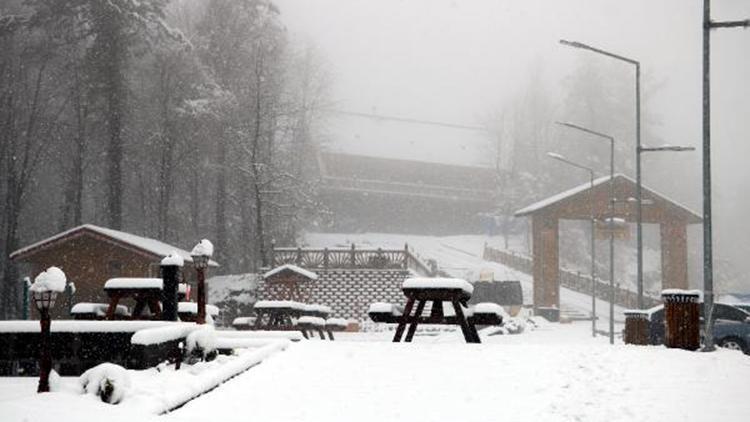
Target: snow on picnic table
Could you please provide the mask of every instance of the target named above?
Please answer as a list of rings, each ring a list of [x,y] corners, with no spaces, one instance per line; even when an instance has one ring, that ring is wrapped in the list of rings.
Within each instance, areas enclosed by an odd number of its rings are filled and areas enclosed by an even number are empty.
[[[700,353],[666,349],[662,347],[612,346],[597,341],[581,342],[587,331],[579,326],[558,326],[532,337],[532,341],[523,342],[526,335],[494,337],[480,346],[458,343],[437,343],[418,338],[412,343],[367,342],[357,341],[321,342],[311,341],[294,344],[287,352],[273,356],[262,365],[224,385],[218,391],[198,399],[164,418],[171,421],[201,421],[216,417],[227,422],[252,420],[273,421],[445,421],[450,420],[473,421],[517,420],[522,421],[695,421],[699,420],[744,421],[750,413],[750,403],[746,400],[747,380],[750,375],[750,359],[740,353],[724,350],[713,353]],[[572,338],[580,342],[555,343],[555,339]]]

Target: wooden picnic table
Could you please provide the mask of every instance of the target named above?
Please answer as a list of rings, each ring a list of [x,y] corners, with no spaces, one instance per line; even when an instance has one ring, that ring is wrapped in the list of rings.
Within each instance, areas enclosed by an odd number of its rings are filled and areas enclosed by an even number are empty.
[[[135,300],[135,305],[131,314],[133,319],[139,319],[144,309],[148,307],[151,319],[160,319],[161,315],[161,298],[163,286],[163,280],[159,278],[115,278],[108,280],[105,284],[104,289],[110,300],[106,315],[107,320],[115,319],[115,315],[117,307],[120,301],[124,299],[131,298]],[[178,301],[186,296],[187,285],[182,283],[178,285]]]
[[[426,278],[411,278],[404,281],[402,290],[407,299],[403,313],[397,317],[398,325],[392,342],[400,342],[408,324],[409,325],[404,342],[411,342],[419,324],[430,324],[459,325],[467,343],[481,343],[480,339],[473,321],[464,315],[464,308],[468,308],[468,304],[473,288],[468,282],[460,279],[436,278],[432,279]],[[446,317],[443,307],[444,302],[453,308],[455,315]],[[428,301],[432,303],[430,316],[421,316]],[[413,309],[416,302],[416,310]]]
[[[262,300],[256,302],[253,309],[256,315],[256,318],[252,328],[254,330],[297,330],[297,328],[292,320],[300,318],[305,310],[305,305],[301,303],[293,301],[268,301]]]

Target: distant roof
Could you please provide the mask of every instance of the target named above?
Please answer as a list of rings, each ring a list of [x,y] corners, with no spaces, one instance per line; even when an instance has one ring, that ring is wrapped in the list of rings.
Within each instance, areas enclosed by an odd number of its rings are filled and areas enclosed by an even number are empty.
[[[326,119],[327,148],[333,152],[391,159],[414,160],[435,163],[469,166],[486,166],[493,165],[487,150],[491,139],[488,133],[480,128],[464,127],[456,125],[425,122],[409,119],[404,119],[355,113],[342,113],[332,112]]]
[[[591,183],[585,183],[572,188],[541,200],[525,207],[515,212],[516,217],[524,216],[537,213],[560,205],[567,201],[572,201],[575,196],[585,194],[591,187]],[[675,209],[676,212],[681,213],[690,223],[698,223],[702,221],[702,216],[696,212],[681,204],[643,185],[642,186],[643,197],[653,198],[656,201],[660,201],[665,205],[667,204]],[[614,174],[614,180],[616,184],[625,184],[630,185],[634,189],[636,185],[636,181],[629,177],[623,174]],[[593,184],[596,189],[609,182],[610,178],[608,175],[594,180]]]
[[[148,238],[117,230],[102,227],[91,224],[85,224],[60,233],[37,242],[15,251],[10,254],[10,259],[19,259],[38,251],[52,246],[72,238],[88,234],[101,237],[118,244],[133,248],[150,255],[154,256],[155,259],[160,259],[172,253],[173,251],[180,255],[187,262],[193,262],[189,252],[185,250],[155,239]],[[210,260],[209,265],[215,267],[219,266],[217,262]]]
[[[484,190],[490,190],[494,188],[495,173],[494,169],[490,167],[439,163],[420,161],[418,156],[407,159],[397,159],[338,153],[324,152],[320,156],[323,176],[333,178],[348,178],[362,180],[378,181],[390,183],[413,184],[454,188]]]
[[[272,269],[263,274],[263,278],[265,279],[280,273],[284,271],[290,271],[296,273],[305,277],[311,280],[315,280],[319,277],[316,273],[309,271],[292,264],[285,264],[278,267]]]

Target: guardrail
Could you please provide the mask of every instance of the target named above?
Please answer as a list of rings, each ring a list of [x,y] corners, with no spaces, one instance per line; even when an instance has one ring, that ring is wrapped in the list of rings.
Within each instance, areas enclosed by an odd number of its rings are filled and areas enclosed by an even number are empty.
[[[483,255],[483,259],[500,263],[516,270],[529,274],[533,274],[533,262],[531,258],[511,251],[506,251],[490,247],[485,244]],[[581,293],[590,295],[592,288],[592,281],[590,276],[585,274],[564,269],[560,269],[559,274],[560,285],[571,290]],[[615,285],[614,290],[615,303],[626,308],[635,308],[637,305],[637,293]],[[597,279],[596,283],[596,297],[603,300],[609,300],[610,296],[610,286],[608,280]],[[661,303],[657,298],[649,296],[644,296],[644,305],[648,307],[652,307]]]
[[[308,269],[398,269],[411,270],[423,276],[434,276],[437,272],[437,265],[432,261],[428,264],[423,261],[405,245],[404,249],[357,249],[353,243],[350,248],[331,249],[327,248],[320,249],[300,248],[272,248],[271,262],[273,267],[288,264],[293,264]]]

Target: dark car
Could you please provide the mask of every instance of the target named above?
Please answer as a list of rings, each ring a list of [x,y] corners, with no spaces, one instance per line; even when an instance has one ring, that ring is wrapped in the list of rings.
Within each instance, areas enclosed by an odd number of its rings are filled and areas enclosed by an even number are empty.
[[[746,354],[750,355],[750,321],[741,322],[735,321],[718,320],[714,323],[713,332],[716,344],[722,347],[735,350],[739,350]]]
[[[713,331],[716,344],[720,346],[739,349],[743,350],[745,353],[749,353],[750,341],[747,336],[750,332],[750,312],[729,304],[721,303],[714,303],[713,317],[715,322]],[[662,304],[649,310],[649,325],[650,343],[656,345],[663,344],[665,335],[664,314],[664,308]],[[704,309],[701,305],[701,327],[703,327],[704,315]]]

